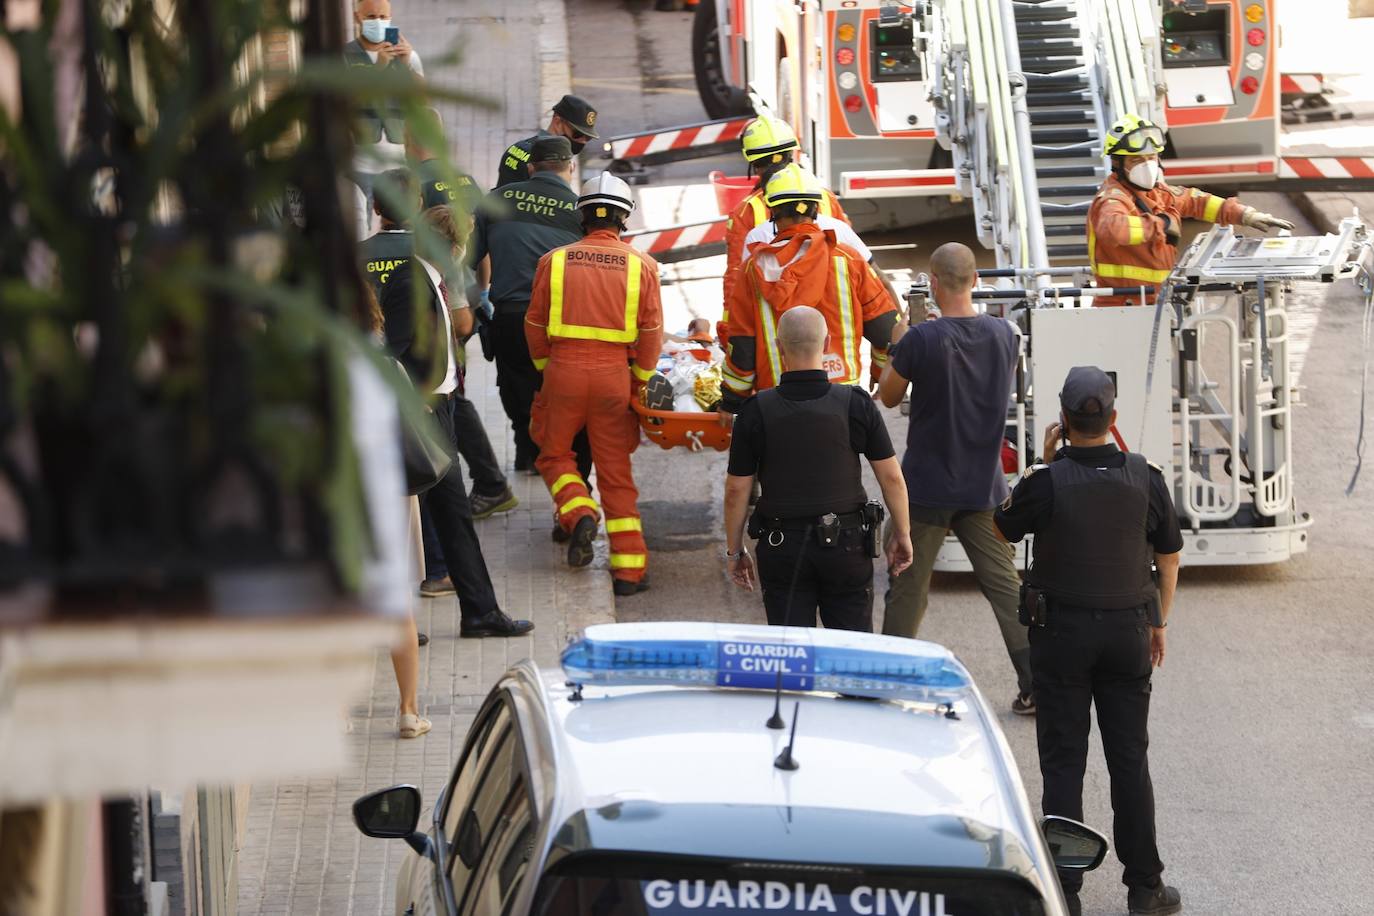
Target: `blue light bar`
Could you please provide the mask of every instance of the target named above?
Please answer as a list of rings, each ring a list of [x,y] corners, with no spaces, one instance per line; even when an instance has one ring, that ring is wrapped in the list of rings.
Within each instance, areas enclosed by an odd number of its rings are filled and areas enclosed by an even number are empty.
[[[972,683],[967,671],[947,649],[931,642],[838,630],[706,623],[601,624],[589,627],[562,652],[561,662],[568,679],[581,684],[624,685],[675,685],[772,690],[776,687],[780,673],[784,690],[833,692],[877,698],[941,702],[959,699]]]

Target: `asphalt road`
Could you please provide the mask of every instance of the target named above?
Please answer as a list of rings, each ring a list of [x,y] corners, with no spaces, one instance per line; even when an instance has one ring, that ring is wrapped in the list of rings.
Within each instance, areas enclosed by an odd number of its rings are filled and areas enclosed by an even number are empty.
[[[1280,566],[1184,569],[1166,665],[1155,675],[1151,753],[1165,878],[1181,888],[1188,912],[1207,914],[1366,914],[1374,911],[1374,653],[1362,633],[1374,625],[1374,467],[1368,468],[1352,496],[1343,494],[1354,465],[1362,360],[1359,300],[1347,286],[1300,289],[1291,306],[1301,344],[1300,398],[1294,423],[1299,507],[1315,515],[1310,552]],[[646,443],[635,456],[654,589],[617,605],[620,620],[698,619],[762,622],[760,600],[727,584],[719,561],[724,455],[661,450]],[[574,89],[598,105],[603,136],[705,119],[692,83],[689,53],[690,14],[654,12],[649,2],[582,0],[571,6]],[[922,637],[945,643],[962,657],[988,697],[1003,709],[1003,724],[1033,802],[1040,796],[1033,723],[1006,712],[1015,684],[991,615],[970,576],[937,575]],[[668,328],[681,328],[691,316],[718,317],[720,258],[664,270]],[[688,196],[675,186],[702,183],[712,167],[740,174],[741,160],[728,158],[664,166],[641,197],[640,225],[672,225],[672,202]],[[916,248],[880,254],[883,265],[919,270],[935,245],[954,238],[971,242],[970,226],[958,222],[869,239],[872,244],[916,244]],[[1085,913],[1124,913],[1118,865],[1111,856],[1084,888]],[[1087,820],[1106,831],[1112,825],[1105,768],[1094,740],[1085,793]],[[1296,219],[1300,232],[1312,230],[1285,197],[1267,193],[1247,198],[1255,206]],[[896,441],[905,441],[905,420],[892,410],[888,419]]]

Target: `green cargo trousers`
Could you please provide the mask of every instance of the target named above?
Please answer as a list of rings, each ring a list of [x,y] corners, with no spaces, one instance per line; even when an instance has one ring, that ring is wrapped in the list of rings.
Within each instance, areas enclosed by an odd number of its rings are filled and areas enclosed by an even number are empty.
[[[1030,653],[1027,629],[1019,623],[1017,614],[1020,580],[1014,561],[1014,548],[999,538],[994,528],[992,511],[939,510],[913,505],[911,526],[914,560],[910,567],[891,581],[885,599],[883,634],[915,638],[928,606],[929,584],[936,559],[948,531],[952,531],[969,557],[980,590],[991,605],[1017,677],[1018,689],[1023,696],[1031,693]]]

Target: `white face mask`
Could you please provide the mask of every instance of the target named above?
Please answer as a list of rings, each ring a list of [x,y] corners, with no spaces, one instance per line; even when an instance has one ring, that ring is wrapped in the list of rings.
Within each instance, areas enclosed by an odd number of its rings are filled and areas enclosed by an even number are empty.
[[[1151,159],[1138,162],[1127,170],[1127,176],[1131,183],[1141,188],[1151,189],[1158,183],[1162,176],[1162,170],[1158,160]]]
[[[384,42],[386,30],[391,27],[391,19],[367,19],[361,21],[361,36],[370,42],[379,43]]]

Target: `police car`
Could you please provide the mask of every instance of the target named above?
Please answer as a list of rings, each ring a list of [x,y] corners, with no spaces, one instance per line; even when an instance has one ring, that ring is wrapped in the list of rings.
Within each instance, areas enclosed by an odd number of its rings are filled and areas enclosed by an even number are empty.
[[[618,916],[830,913],[851,916],[1061,916],[1066,910],[1053,868],[1096,868],[1106,852],[1106,839],[1078,822],[1049,817],[1037,828],[1004,737],[965,668],[949,651],[933,643],[842,631],[697,623],[593,625],[563,651],[561,672],[544,672],[527,660],[506,673],[481,707],[451,779],[435,803],[429,832],[416,830],[423,802],[414,786],[398,786],[365,796],[354,804],[355,822],[368,837],[404,839],[413,849],[397,878],[396,913],[561,916]]]

